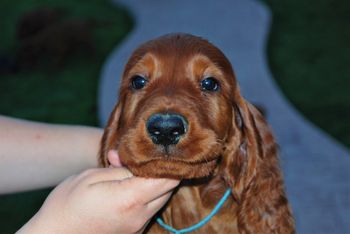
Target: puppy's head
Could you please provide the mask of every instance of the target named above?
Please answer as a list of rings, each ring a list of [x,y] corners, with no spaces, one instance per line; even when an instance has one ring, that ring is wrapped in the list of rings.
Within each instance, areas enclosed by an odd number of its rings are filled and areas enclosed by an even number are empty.
[[[121,84],[119,100],[111,116],[102,141],[101,156],[101,162],[104,166],[108,165],[107,152],[113,149],[118,150],[121,162],[131,170],[133,174],[144,177],[195,178],[208,176],[216,170],[220,161],[229,137],[239,131],[240,120],[236,118],[238,113],[233,104],[239,96],[239,92],[231,65],[223,53],[217,48],[204,39],[186,34],[171,34],[147,42],[136,49],[126,65]],[[239,143],[234,141],[238,148]]]

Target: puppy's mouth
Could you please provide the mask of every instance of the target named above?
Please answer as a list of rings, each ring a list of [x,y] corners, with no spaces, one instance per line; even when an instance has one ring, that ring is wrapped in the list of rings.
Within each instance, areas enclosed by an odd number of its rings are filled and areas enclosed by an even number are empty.
[[[187,162],[182,160],[176,159],[169,157],[164,157],[162,158],[156,158],[152,159],[142,162],[135,163],[134,161],[129,161],[125,162],[126,167],[136,176],[156,178],[186,179],[200,178],[210,176],[213,172],[217,165],[218,159],[213,159],[209,161],[204,161],[193,163]]]
[[[176,154],[177,149],[175,145],[158,145],[157,147],[156,145],[156,150],[161,154],[164,159],[172,160],[174,159],[173,155]]]
[[[216,167],[218,159],[220,158],[222,146],[218,143],[217,136],[214,131],[204,128],[194,123],[190,126],[186,118],[178,114],[170,113],[159,113],[151,115],[145,122],[141,122],[121,137],[118,148],[121,161],[135,176],[162,178],[188,179],[206,177],[211,175]]]
[[[164,146],[156,145],[152,143],[144,143],[136,147],[128,147],[132,145],[132,140],[130,140],[131,144],[121,144],[118,148],[121,164],[127,167],[134,175],[143,177],[162,178],[185,179],[200,178],[210,176],[214,171],[218,164],[218,160],[220,159],[220,152],[221,146],[217,144],[212,145],[206,144],[204,148],[204,142],[187,146],[170,145]]]

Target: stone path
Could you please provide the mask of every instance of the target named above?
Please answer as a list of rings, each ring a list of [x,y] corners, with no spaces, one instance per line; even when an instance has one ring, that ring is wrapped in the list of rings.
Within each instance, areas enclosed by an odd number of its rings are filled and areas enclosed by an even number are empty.
[[[112,52],[106,63],[102,73],[99,90],[99,115],[102,125],[105,124],[116,100],[119,81],[125,62],[132,52],[140,43],[164,34],[174,32],[185,32],[204,37],[208,39],[223,50],[234,66],[243,94],[246,98],[256,104],[260,104],[266,108],[268,115],[268,119],[274,130],[281,148],[282,165],[284,172],[288,195],[295,215],[297,227],[297,233],[314,234],[341,234],[350,233],[350,153],[302,117],[286,100],[272,79],[272,73],[268,70],[265,48],[271,17],[269,9],[258,1],[248,0],[222,0],[218,1],[202,0],[170,0],[166,1],[154,0],[115,0],[116,3],[124,5],[129,8],[135,19],[136,23],[135,29],[128,36],[122,44]]]

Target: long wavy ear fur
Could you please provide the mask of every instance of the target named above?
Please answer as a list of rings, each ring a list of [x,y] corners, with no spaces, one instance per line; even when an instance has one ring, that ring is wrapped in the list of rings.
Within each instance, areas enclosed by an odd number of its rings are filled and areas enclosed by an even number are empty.
[[[256,108],[239,96],[235,102],[233,109],[235,118],[232,122],[233,125],[232,136],[228,141],[223,157],[223,177],[225,181],[232,189],[232,193],[238,204],[238,227],[241,233],[294,233],[294,222],[288,202],[284,190],[283,180],[279,166],[279,161],[277,153],[277,146],[271,131],[263,117]]]
[[[108,152],[113,146],[116,143],[117,139],[117,134],[116,134],[119,127],[119,125],[122,109],[122,103],[120,100],[117,105],[115,107],[109,118],[107,126],[105,128],[104,133],[101,140],[99,156],[98,161],[99,161],[99,165],[103,167],[107,167],[109,164],[107,157]]]

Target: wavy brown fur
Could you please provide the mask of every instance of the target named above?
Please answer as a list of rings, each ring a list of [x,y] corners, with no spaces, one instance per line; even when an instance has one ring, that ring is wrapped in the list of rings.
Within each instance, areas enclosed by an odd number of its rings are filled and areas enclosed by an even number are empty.
[[[204,39],[186,34],[170,34],[145,43],[134,52],[126,65],[121,85],[119,102],[112,113],[104,134],[101,147],[100,162],[102,166],[108,166],[107,152],[112,149],[118,150],[122,163],[138,176],[149,177],[162,177],[183,179],[180,187],[160,214],[166,223],[179,230],[192,225],[207,216],[228,187],[232,189],[232,196],[216,216],[206,225],[193,233],[294,233],[294,222],[284,190],[283,180],[279,166],[276,143],[270,130],[262,115],[240,95],[239,89],[230,63],[221,51]],[[178,144],[172,146],[167,152],[159,145],[155,145],[147,134],[145,122],[153,114],[159,112],[174,112],[185,116],[189,124],[188,131]],[[208,76],[215,77],[220,83],[220,89],[216,92],[202,91],[199,85],[200,81]],[[130,84],[133,75],[142,75],[148,79],[147,85],[141,90],[132,90]],[[154,222],[148,227],[148,233],[168,233]]]

